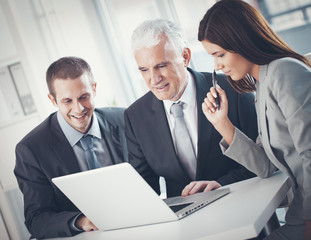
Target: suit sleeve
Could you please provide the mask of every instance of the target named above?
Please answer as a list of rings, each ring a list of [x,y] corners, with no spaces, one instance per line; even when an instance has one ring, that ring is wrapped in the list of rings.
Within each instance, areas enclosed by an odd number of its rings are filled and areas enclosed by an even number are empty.
[[[125,121],[125,132],[127,141],[128,155],[128,161],[145,180],[154,190],[158,194],[160,194],[159,177],[158,175],[154,173],[154,172],[149,165],[146,159],[138,141],[136,138],[130,118],[127,112],[126,110],[124,115]]]
[[[57,206],[57,200],[55,194],[55,192],[52,187],[44,172],[42,171],[34,153],[25,143],[19,143],[16,148],[16,165],[14,171],[16,177],[20,188],[24,196],[24,206],[25,224],[32,236],[38,239],[45,238],[62,237],[75,235],[78,232],[71,232],[69,225],[70,220],[81,212],[73,212],[61,211]]]
[[[262,146],[261,141],[259,135],[256,141],[256,143],[237,128],[235,128],[234,139],[230,146],[228,146],[224,139],[221,140],[220,145],[222,150],[225,155],[235,160],[257,175],[262,178],[266,178],[272,175],[273,172],[277,170],[277,169],[272,163],[267,156]]]
[[[231,101],[236,104],[229,106],[231,107],[230,112],[236,111],[230,114],[237,116],[234,124],[250,139],[254,141],[258,134],[257,122],[257,118],[254,101],[254,93],[240,94],[235,93],[237,92],[232,92],[233,89],[231,88],[226,91],[230,92],[227,96],[231,96]],[[236,168],[230,170],[229,173],[216,180],[222,185],[224,185],[243,180],[250,178],[255,176],[251,169],[248,169],[241,165]],[[225,154],[226,156],[231,158],[231,156]],[[236,99],[232,99],[233,97]],[[230,99],[227,100],[230,101]]]

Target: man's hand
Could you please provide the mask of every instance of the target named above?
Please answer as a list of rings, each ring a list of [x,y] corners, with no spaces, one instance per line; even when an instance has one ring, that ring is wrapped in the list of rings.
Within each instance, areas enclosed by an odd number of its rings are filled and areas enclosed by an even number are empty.
[[[86,217],[87,216],[81,215],[76,221],[76,226],[82,230],[86,231],[87,232],[91,231],[95,231],[99,229]]]
[[[181,195],[184,196],[190,195],[194,194],[198,192],[207,192],[218,188],[222,186],[217,182],[215,181],[193,181],[184,188]]]

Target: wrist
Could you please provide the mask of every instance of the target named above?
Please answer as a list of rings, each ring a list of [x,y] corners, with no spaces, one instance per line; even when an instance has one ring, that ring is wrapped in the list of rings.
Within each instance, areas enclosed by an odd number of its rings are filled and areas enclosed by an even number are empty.
[[[234,126],[229,119],[230,118],[227,118],[222,121],[217,122],[214,126],[215,128],[222,136],[229,146],[232,142],[234,137],[235,128]]]

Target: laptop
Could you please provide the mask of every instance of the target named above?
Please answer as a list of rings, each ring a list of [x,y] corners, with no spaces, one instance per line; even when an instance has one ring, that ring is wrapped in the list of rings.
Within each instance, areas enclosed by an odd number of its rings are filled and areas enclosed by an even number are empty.
[[[230,188],[224,188],[218,189],[205,193],[199,193],[189,196],[184,197],[180,196],[162,200],[158,195],[129,163],[118,164],[96,169],[54,178],[52,180],[55,185],[77,206],[84,215],[90,219],[97,228],[104,231],[151,224],[173,221],[183,218],[227,194],[230,192]]]

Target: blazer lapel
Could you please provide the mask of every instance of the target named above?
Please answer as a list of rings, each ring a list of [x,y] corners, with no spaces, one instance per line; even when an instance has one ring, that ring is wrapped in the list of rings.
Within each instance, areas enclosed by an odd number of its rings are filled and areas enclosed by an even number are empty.
[[[102,136],[105,140],[108,148],[110,152],[112,160],[115,164],[123,162],[126,158],[123,155],[123,151],[121,141],[120,131],[118,126],[115,126],[111,124],[107,120],[102,118],[95,112],[98,120],[102,135]]]
[[[205,97],[208,90],[211,86],[204,75],[200,73],[195,72],[190,69],[188,69],[194,78],[196,86],[197,113],[198,115],[198,144],[197,167],[197,173],[196,179],[200,178],[201,177],[197,175],[200,173],[200,169],[204,168],[207,166],[203,166],[204,162],[203,159],[205,159],[208,154],[210,146],[211,139],[212,139],[213,128],[212,126],[206,118],[202,110],[201,105],[203,102]]]
[[[51,127],[51,133],[52,143],[51,147],[55,154],[56,158],[54,163],[53,164],[54,167],[60,175],[64,175],[72,173],[80,172],[80,169],[75,155],[71,146],[62,131],[59,125],[57,118],[57,114],[54,114],[51,121],[52,126]]]
[[[177,156],[167,119],[166,114],[164,107],[163,102],[159,100],[153,95],[150,119],[152,121],[150,129],[148,129],[150,136],[152,136],[152,145],[157,149],[162,149],[155,152],[155,162],[159,162],[161,165],[160,169],[162,169],[166,172],[170,173],[174,172],[175,177],[181,180],[184,179],[187,181],[191,181],[188,175],[183,168]],[[162,174],[165,176],[165,173]]]
[[[262,141],[261,141],[266,153],[269,158],[277,168],[284,172],[293,179],[294,179],[293,174],[290,168],[285,166],[287,166],[287,163],[283,162],[282,164],[280,159],[279,161],[274,154],[270,144],[270,140],[268,127],[266,115],[267,105],[267,101],[266,103],[267,95],[266,97],[267,91],[267,83],[265,79],[267,73],[267,69],[268,65],[263,65],[265,66],[261,66],[260,77],[259,91],[259,95],[257,99],[258,102],[259,100],[259,121],[258,123],[259,131],[261,134]]]

